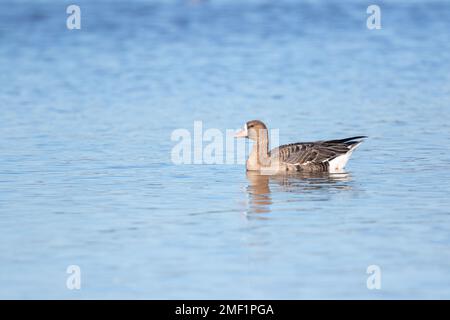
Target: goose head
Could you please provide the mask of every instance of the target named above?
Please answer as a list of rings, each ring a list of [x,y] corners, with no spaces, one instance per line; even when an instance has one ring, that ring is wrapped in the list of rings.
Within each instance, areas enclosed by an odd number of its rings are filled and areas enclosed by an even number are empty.
[[[267,133],[267,128],[265,124],[262,121],[258,120],[252,120],[247,122],[244,126],[244,128],[237,132],[235,135],[236,138],[246,138],[250,139],[254,141],[258,141],[260,136],[264,134],[265,136]]]

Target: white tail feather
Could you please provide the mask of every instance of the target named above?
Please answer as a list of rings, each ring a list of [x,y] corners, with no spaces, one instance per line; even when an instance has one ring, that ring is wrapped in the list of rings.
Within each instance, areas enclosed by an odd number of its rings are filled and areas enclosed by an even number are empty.
[[[350,147],[350,148],[348,152],[335,158],[329,162],[329,172],[331,173],[335,173],[342,172],[351,156],[353,152],[362,142],[362,141],[358,143]]]

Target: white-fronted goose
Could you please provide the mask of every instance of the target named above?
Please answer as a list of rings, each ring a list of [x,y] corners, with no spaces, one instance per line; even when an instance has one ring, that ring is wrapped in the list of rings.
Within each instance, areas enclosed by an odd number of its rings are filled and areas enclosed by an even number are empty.
[[[243,129],[236,133],[235,137],[244,137],[252,140],[255,142],[246,164],[247,171],[260,171],[263,173],[276,173],[288,171],[303,172],[341,172],[344,168],[352,153],[359,145],[366,136],[358,136],[344,139],[323,141],[295,143],[280,146],[269,151],[268,146],[268,133],[266,125],[262,122],[258,120],[253,120],[246,123]]]

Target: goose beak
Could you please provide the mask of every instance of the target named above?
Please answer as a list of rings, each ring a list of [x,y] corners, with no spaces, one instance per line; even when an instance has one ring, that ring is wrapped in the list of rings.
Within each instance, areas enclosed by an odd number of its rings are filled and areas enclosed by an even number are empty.
[[[247,125],[244,125],[244,128],[236,132],[234,137],[237,138],[249,137],[248,136],[248,134]]]

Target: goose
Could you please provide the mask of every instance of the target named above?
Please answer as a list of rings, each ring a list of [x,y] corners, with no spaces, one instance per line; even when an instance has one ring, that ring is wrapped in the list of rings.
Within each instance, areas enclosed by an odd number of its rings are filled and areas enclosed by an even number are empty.
[[[261,120],[253,120],[247,122],[242,130],[238,131],[235,135],[236,138],[246,138],[255,142],[246,164],[246,171],[259,171],[265,174],[274,174],[282,172],[324,172],[337,173],[342,172],[345,166],[353,152],[364,140],[368,136],[358,136],[342,139],[311,142],[302,142],[282,145],[269,151],[268,131],[266,126]]]

